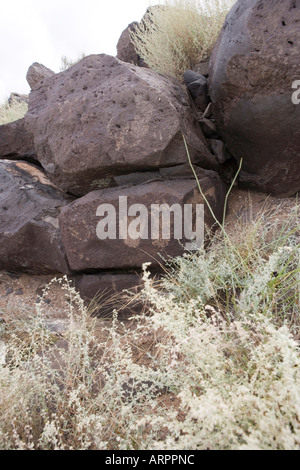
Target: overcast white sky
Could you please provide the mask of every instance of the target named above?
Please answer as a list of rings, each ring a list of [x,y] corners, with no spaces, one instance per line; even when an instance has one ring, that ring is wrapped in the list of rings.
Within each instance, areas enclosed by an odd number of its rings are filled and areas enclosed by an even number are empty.
[[[155,3],[149,0],[11,0],[0,0],[0,102],[8,97],[11,92],[28,93],[29,89],[25,78],[29,66],[34,62],[39,62],[59,73],[62,55],[72,59],[77,59],[83,51],[85,54],[100,53],[116,55],[116,46],[121,33],[130,22],[140,20],[149,5]]]

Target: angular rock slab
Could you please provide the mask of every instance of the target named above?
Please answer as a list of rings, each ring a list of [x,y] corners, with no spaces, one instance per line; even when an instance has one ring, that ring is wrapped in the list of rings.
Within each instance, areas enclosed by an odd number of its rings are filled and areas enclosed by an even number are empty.
[[[38,88],[43,84],[45,79],[54,75],[56,73],[46,67],[42,64],[35,62],[29,68],[26,77],[27,81],[29,85],[32,90]]]
[[[6,124],[0,126],[0,158],[11,158],[15,159],[30,158],[36,158],[33,139],[33,135],[25,129],[25,123],[24,118],[19,120]]]
[[[131,36],[131,32],[138,33],[141,29],[142,31],[148,26],[146,25],[153,22],[152,15],[158,9],[162,7],[159,4],[154,6],[149,6],[147,9],[140,22],[135,21],[129,24],[125,30],[122,33],[117,44],[117,58],[123,61],[136,65],[140,67],[148,67],[144,59],[139,55],[133,42]],[[166,8],[165,4],[163,8]]]
[[[22,161],[14,162],[3,159],[0,163],[0,269],[11,271],[21,271],[31,273],[66,273],[70,272],[61,243],[57,219],[61,207],[67,203],[61,192],[53,185],[37,167]]]
[[[59,187],[78,196],[110,185],[110,178],[116,175],[138,171],[145,171],[187,162],[187,158],[182,136],[185,135],[191,150],[191,157],[197,163],[206,168],[216,168],[216,161],[209,151],[200,127],[194,120],[186,90],[179,84],[150,70],[125,63],[113,57],[102,54],[89,56],[62,73],[46,78],[41,86],[31,92],[28,112],[26,116],[26,127],[33,135],[38,158],[49,176]]]
[[[290,196],[300,190],[300,105],[292,104],[293,82],[300,79],[299,50],[300,36],[300,1],[258,0],[238,0],[229,13],[212,55],[210,63],[210,94],[213,104],[213,111],[227,148],[236,159],[243,157],[243,167],[240,178],[242,184],[279,196]]]
[[[63,208],[59,219],[62,238],[71,269],[75,271],[140,268],[144,262],[151,262],[154,267],[163,264],[163,257],[182,255],[183,251],[183,239],[178,240],[174,235],[174,224],[171,217],[171,233],[162,238],[161,230],[153,236],[151,232],[152,225],[151,214],[151,204],[166,204],[170,207],[174,204],[179,204],[182,209],[184,204],[192,204],[194,209],[196,204],[203,204],[203,199],[199,192],[196,179],[176,179],[172,180],[158,181],[124,188],[120,187],[106,189],[92,192]],[[208,177],[206,172],[199,181],[217,217],[221,220],[223,212],[225,189],[223,184],[216,172],[210,172]],[[135,233],[141,231],[141,225],[135,226],[136,232],[127,230],[137,219],[142,212],[129,212],[130,207],[135,204],[142,204],[147,208],[148,220],[148,229],[143,232],[148,238],[143,239],[138,235],[135,239]],[[107,228],[102,226],[102,233],[99,238],[98,224],[105,220],[109,213],[112,217]],[[210,213],[206,208],[204,222],[210,229],[214,223]],[[119,197],[127,197],[127,209],[123,211]],[[113,226],[116,219],[116,229],[105,239],[105,231]],[[120,224],[120,213],[124,215]],[[134,210],[140,210],[134,206]]]

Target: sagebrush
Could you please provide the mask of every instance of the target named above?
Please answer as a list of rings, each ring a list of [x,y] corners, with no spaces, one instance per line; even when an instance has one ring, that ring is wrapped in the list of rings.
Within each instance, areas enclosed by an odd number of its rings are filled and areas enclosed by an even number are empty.
[[[132,41],[138,54],[150,67],[160,73],[169,75],[181,79],[185,71],[208,58],[224,22],[226,15],[231,7],[236,2],[232,0],[165,0],[158,5],[150,8],[140,24],[130,33]]]
[[[284,222],[278,217],[267,217],[264,212],[254,224],[235,226],[236,233],[229,237],[219,232],[207,248],[170,261],[169,274],[158,284],[154,284],[144,265],[144,288],[141,295],[146,307],[137,317],[125,322],[118,321],[116,312],[112,322],[93,319],[67,280],[59,280],[66,294],[69,328],[62,338],[47,328],[47,311],[42,310],[43,303],[37,304],[35,312],[15,312],[13,316],[3,311],[2,338],[6,344],[6,358],[0,369],[0,449],[166,449],[170,450],[223,449],[300,449],[300,420],[299,289],[300,269],[299,206],[295,200],[295,206]],[[51,286],[45,295],[50,296]]]
[[[9,105],[8,101],[7,101],[0,106],[0,125],[6,124],[15,121],[24,117],[28,109],[28,105],[24,102],[19,102],[18,100],[14,99],[13,99]]]

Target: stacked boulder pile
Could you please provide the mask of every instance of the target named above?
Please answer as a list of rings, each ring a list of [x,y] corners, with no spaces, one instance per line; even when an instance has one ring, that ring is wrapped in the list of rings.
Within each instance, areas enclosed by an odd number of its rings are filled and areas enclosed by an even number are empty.
[[[300,190],[300,128],[295,128],[300,109],[291,103],[291,86],[299,71],[298,56],[294,52],[299,41],[300,6],[291,7],[292,2],[239,0],[228,16],[208,66],[201,63],[194,71],[186,71],[183,83],[150,70],[135,53],[127,28],[119,40],[117,58],[102,54],[89,56],[58,75],[37,62],[28,69],[27,79],[31,88],[28,111],[24,119],[0,127],[0,269],[32,273],[62,273],[73,277],[82,297],[91,300],[98,291],[117,292],[140,284],[141,265],[149,261],[157,272],[165,258],[183,254],[183,244],[172,235],[169,239],[145,237],[138,238],[120,237],[101,239],[97,236],[98,212],[99,205],[108,205],[118,212],[120,198],[126,196],[128,206],[144,205],[150,210],[151,205],[200,204],[205,203],[187,158],[184,137],[201,187],[217,218],[222,219],[227,184],[231,182],[241,157],[245,162],[240,179],[240,184],[279,196],[293,195]],[[211,229],[215,222],[205,204],[204,218],[207,229]],[[278,53],[273,41],[278,41],[282,62],[272,60]],[[280,34],[271,41],[269,36],[281,25]],[[116,233],[122,222],[116,218]]]
[[[283,2],[279,0],[262,1],[258,0],[237,0],[228,15],[208,63],[197,64],[192,71],[187,71],[184,78],[199,115],[201,126],[209,140],[210,149],[217,157],[221,165],[220,172],[227,183],[237,169],[239,161],[243,157],[243,165],[239,177],[239,186],[282,197],[294,196],[300,189],[300,106],[291,100],[296,87],[300,88],[300,66],[299,59],[300,47],[300,5],[298,0],[288,0]],[[119,58],[137,64],[141,61],[130,42],[130,31],[137,29],[137,23],[132,23],[122,34],[117,49]],[[204,113],[206,83],[211,104]]]

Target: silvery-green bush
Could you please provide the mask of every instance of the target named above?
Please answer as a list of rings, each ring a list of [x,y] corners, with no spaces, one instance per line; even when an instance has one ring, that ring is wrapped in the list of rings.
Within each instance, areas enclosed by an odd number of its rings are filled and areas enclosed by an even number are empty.
[[[20,102],[14,99],[10,105],[8,102],[3,103],[0,107],[0,125],[6,124],[15,121],[24,117],[28,109],[28,105],[24,102]]]
[[[285,224],[279,220],[271,224],[263,217],[256,223],[236,228],[236,235],[232,237],[217,235],[205,252],[199,251],[171,261],[169,273],[159,285],[152,281],[146,264],[144,268],[144,288],[141,294],[145,307],[139,316],[128,323],[119,321],[116,312],[111,322],[92,319],[83,303],[66,279],[57,281],[65,291],[69,328],[61,339],[47,328],[45,303],[36,304],[36,312],[9,315],[1,333],[7,349],[5,363],[0,366],[0,449],[166,449],[171,450],[222,449],[272,449],[277,450],[300,449],[300,431],[299,281],[300,277],[299,254],[300,249],[298,203]]]

